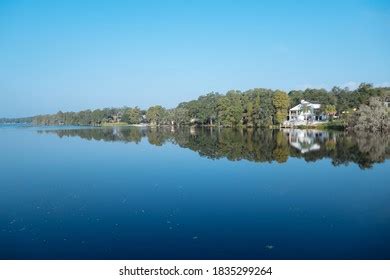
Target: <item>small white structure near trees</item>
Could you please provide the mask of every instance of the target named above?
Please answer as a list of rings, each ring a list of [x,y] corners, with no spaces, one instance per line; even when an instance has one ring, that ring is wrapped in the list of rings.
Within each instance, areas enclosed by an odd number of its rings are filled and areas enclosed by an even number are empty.
[[[327,120],[327,116],[322,112],[321,108],[321,104],[311,103],[305,100],[301,100],[300,104],[297,105],[290,109],[289,110],[289,114],[288,119],[285,123],[285,125],[301,125],[314,124],[319,122],[323,122]]]

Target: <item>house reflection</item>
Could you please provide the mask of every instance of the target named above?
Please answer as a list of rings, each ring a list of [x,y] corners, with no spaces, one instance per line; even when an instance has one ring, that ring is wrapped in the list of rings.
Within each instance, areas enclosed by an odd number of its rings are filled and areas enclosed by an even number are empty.
[[[304,153],[320,150],[321,144],[330,139],[330,135],[328,131],[313,130],[291,129],[284,129],[283,131],[286,135],[288,139],[290,145],[298,150],[303,154]]]

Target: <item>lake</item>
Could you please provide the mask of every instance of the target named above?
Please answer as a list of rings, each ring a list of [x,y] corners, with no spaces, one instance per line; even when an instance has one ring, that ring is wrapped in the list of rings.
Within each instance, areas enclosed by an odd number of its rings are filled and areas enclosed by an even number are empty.
[[[44,127],[2,126],[0,130],[0,259],[390,259],[390,143],[388,135],[356,134],[310,130],[247,130],[220,128],[123,127],[101,128],[77,127]]]

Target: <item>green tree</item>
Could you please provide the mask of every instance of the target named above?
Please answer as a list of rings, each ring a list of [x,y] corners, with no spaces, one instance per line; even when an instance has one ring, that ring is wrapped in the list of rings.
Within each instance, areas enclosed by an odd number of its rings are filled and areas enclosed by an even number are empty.
[[[190,118],[189,114],[188,109],[180,107],[173,109],[173,121],[175,125],[179,126],[184,125],[190,123]]]
[[[218,119],[220,123],[224,126],[232,127],[237,126],[242,124],[243,114],[243,108],[241,102],[241,92],[237,91],[229,91],[223,98],[219,99],[217,108],[218,112]]]
[[[166,110],[161,106],[157,105],[151,107],[147,110],[146,115],[147,122],[151,124],[152,125],[161,125],[164,119],[164,115]]]
[[[303,91],[299,90],[293,90],[288,93],[289,99],[289,103],[290,103],[292,107],[298,105],[303,98],[304,100],[304,96]]]
[[[273,96],[272,102],[275,110],[274,123],[275,124],[281,124],[286,118],[288,113],[289,103],[289,99],[288,95],[284,92],[280,91],[276,91]]]
[[[385,99],[380,97],[370,97],[368,105],[364,104],[360,106],[358,111],[356,112],[349,125],[356,131],[386,132],[390,132],[390,111],[389,107],[385,103]]]
[[[329,105],[325,105],[324,112],[326,115],[332,119],[336,114],[337,112],[336,107],[337,106],[333,105],[327,104]]]
[[[137,107],[133,108],[130,108],[126,109],[122,116],[121,120],[124,122],[131,124],[138,124],[140,123],[142,119],[142,115],[141,110]]]

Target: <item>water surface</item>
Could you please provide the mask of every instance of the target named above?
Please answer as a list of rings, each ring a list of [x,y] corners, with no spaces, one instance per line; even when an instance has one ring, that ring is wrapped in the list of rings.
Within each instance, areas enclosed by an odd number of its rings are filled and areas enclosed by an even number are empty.
[[[337,132],[325,132],[309,130],[254,130],[175,128],[148,128],[128,127],[118,128],[30,127],[0,127],[0,259],[390,259],[390,192],[389,137],[382,135],[355,135]]]

